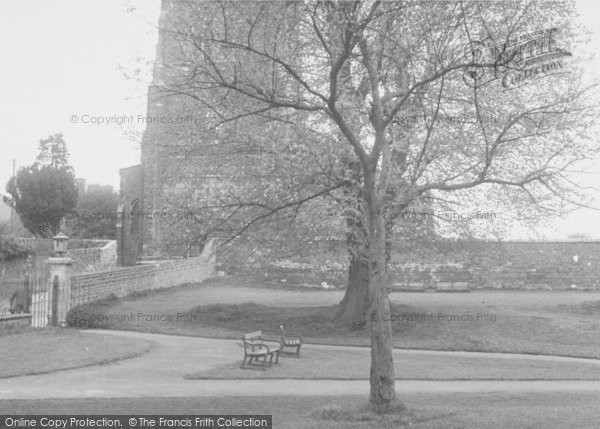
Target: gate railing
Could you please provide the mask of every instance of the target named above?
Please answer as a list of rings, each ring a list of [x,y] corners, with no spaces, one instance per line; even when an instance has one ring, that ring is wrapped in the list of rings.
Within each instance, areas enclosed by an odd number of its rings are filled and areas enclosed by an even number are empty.
[[[47,279],[47,267],[43,264],[41,264],[30,271],[29,280],[29,289],[30,303],[29,308],[32,315],[32,327],[45,327],[48,323],[48,319],[49,303]]]
[[[28,313],[32,314],[31,323],[32,327],[45,327],[48,323],[48,311],[49,307],[48,296],[48,289],[45,283],[46,275],[46,270],[43,264],[31,267],[21,276],[0,276],[0,319],[12,314]]]

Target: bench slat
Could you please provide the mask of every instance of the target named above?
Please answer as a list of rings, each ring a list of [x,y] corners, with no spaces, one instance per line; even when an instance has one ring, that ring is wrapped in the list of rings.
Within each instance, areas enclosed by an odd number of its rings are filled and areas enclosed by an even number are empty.
[[[244,338],[245,340],[260,339],[262,336],[262,331],[259,331],[261,330],[253,332],[244,334]]]

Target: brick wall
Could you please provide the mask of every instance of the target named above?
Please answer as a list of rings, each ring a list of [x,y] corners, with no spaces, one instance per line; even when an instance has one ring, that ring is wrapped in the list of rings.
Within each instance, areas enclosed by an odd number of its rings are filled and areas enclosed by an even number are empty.
[[[71,277],[71,288],[70,307],[103,298],[112,294],[121,297],[136,291],[141,291],[171,287],[190,282],[200,282],[215,275],[216,259],[211,245],[207,244],[201,256],[187,259],[163,261],[159,261],[131,267],[116,268],[112,270],[92,273],[75,275]]]

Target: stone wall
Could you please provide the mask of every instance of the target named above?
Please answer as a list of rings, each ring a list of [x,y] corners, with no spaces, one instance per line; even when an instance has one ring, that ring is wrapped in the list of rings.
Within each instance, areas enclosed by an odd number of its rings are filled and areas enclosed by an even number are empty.
[[[52,239],[31,237],[15,237],[14,240],[19,244],[30,249],[32,252],[40,254],[51,254],[53,250],[53,246]],[[101,247],[111,240],[95,239],[83,239],[71,238],[68,243],[68,250],[75,249],[95,247]]]
[[[468,268],[473,283],[482,287],[499,288],[535,289],[539,288],[550,289],[566,289],[570,288],[599,289],[600,283],[600,242],[517,242],[491,243],[474,242],[459,248],[454,252],[456,261],[461,262]]]
[[[67,253],[73,260],[73,272],[78,273],[83,273],[109,270],[116,267],[117,259],[116,251],[117,249],[117,244],[116,240],[110,240],[102,247],[92,247],[86,248],[70,249]]]
[[[27,329],[31,326],[31,314],[8,314],[0,317],[0,336],[7,335],[23,331]]]
[[[117,268],[112,270],[86,274],[75,275],[71,277],[71,291],[69,307],[97,300],[113,294],[119,297],[125,296],[133,292],[172,287],[189,282],[200,282],[215,275],[216,265],[216,258],[212,246],[207,244],[202,254],[197,257],[185,259],[152,262],[130,267]]]
[[[73,259],[73,273],[80,273],[109,270],[116,267],[116,240],[108,240],[96,241],[88,240],[89,244],[98,244],[102,246],[71,248],[67,251],[67,255]],[[27,257],[15,259],[7,261],[0,261],[0,278],[15,281],[21,281],[26,273],[30,273],[37,268],[41,269],[45,262],[53,253],[49,251],[31,255]]]
[[[600,241],[576,242],[513,241],[509,242],[469,241],[443,241],[427,245],[421,244],[412,248],[395,249],[389,272],[390,282],[399,288],[407,287],[412,284],[421,284],[425,287],[434,287],[437,282],[469,282],[471,288],[564,290],[569,289],[589,289],[600,290]],[[323,282],[343,288],[347,281],[347,264],[301,264],[288,261],[279,261],[257,266],[237,266],[237,274],[253,273],[254,279],[289,284],[310,284],[319,285]]]

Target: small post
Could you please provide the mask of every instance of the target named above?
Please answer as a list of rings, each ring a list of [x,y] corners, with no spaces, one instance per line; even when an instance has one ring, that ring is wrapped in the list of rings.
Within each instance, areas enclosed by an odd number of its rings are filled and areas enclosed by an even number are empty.
[[[59,279],[58,275],[54,275],[52,286],[52,297],[51,320],[51,326],[58,326],[58,309],[59,287]]]
[[[30,297],[30,280],[29,273],[27,272],[24,277],[24,292],[25,296],[24,307],[24,313],[29,313],[30,307],[31,298]]]

